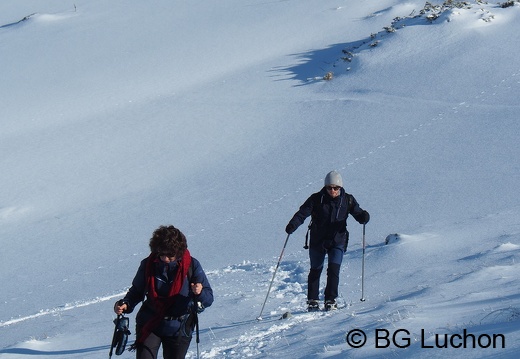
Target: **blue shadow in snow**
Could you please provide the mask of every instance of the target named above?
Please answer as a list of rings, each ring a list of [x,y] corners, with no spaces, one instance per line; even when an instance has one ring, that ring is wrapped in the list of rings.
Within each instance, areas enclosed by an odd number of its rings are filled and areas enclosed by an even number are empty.
[[[357,64],[356,55],[363,51],[376,51],[380,44],[383,44],[384,39],[403,28],[414,26],[430,26],[447,20],[448,13],[443,9],[435,20],[428,20],[426,16],[429,12],[414,16],[413,14],[404,18],[395,18],[393,22],[387,27],[377,33],[368,36],[362,39],[350,42],[334,44],[322,49],[317,49],[302,53],[290,54],[289,56],[296,59],[297,64],[285,67],[281,66],[273,68],[270,72],[274,72],[281,78],[275,81],[292,80],[296,80],[300,82],[297,86],[302,86],[312,83],[317,80],[321,80],[328,71],[333,72],[334,76],[339,75],[348,71],[356,71],[359,65]]]
[[[47,356],[64,355],[78,354],[92,352],[107,350],[107,356],[110,349],[110,345],[103,345],[105,346],[100,346],[88,348],[75,349],[65,350],[47,351],[30,349],[24,348],[15,348],[1,349],[0,354],[8,354],[31,355],[43,355]]]
[[[364,41],[355,41],[357,42],[334,44],[322,49],[312,50],[304,53],[292,54],[289,56],[296,58],[296,65],[286,67],[282,66],[272,69],[271,72],[282,73],[279,75],[284,77],[276,81],[291,80],[296,80],[300,82],[300,84],[294,86],[301,86],[311,83],[316,77],[320,77],[329,71],[333,71],[339,62],[346,62],[340,58],[344,50],[361,46]],[[285,76],[288,72],[289,76]]]
[[[0,29],[11,27],[19,24],[24,22],[25,21],[29,20],[32,16],[36,14],[37,13],[33,13],[16,22],[11,23],[0,26]]]

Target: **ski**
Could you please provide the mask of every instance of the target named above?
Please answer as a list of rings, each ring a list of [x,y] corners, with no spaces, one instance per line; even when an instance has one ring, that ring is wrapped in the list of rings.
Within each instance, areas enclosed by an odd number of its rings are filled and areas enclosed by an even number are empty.
[[[300,309],[293,312],[289,311],[284,312],[280,317],[279,315],[279,320],[282,320],[289,319],[295,316],[298,316],[306,314],[312,315],[313,314],[321,315],[330,313],[331,314],[342,310],[349,307],[349,305],[344,304],[346,305],[340,305],[335,309],[330,309],[328,310],[324,307],[323,307],[316,309],[310,310],[304,309]]]

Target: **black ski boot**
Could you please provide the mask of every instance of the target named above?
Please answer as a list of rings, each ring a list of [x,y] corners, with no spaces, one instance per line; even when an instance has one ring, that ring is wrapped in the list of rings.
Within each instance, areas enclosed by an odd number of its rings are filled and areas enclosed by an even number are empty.
[[[336,310],[338,309],[337,304],[335,300],[326,300],[325,303],[325,310],[327,311]]]
[[[307,308],[308,312],[320,311],[319,310],[319,304],[318,300],[308,300],[307,303],[308,307]]]

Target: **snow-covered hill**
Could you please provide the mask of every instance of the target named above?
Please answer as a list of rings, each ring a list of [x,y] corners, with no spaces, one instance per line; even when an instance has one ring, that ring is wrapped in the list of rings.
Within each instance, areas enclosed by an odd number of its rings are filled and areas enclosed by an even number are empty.
[[[123,295],[148,249],[148,238],[159,224],[175,224],[187,234],[190,250],[202,263],[215,290],[215,304],[201,315],[201,358],[293,358],[398,357],[516,358],[519,349],[520,289],[518,261],[520,254],[519,156],[520,14],[520,2],[459,2],[318,0],[298,1],[229,0],[225,1],[74,1],[3,0],[0,4],[0,101],[1,105],[0,160],[0,285],[0,359],[34,356],[97,358],[107,355],[113,329],[112,303]],[[341,310],[330,313],[305,313],[308,258],[303,246],[305,225],[290,237],[261,321],[257,319],[286,236],[283,228],[304,199],[322,187],[324,175],[334,168],[343,174],[345,187],[372,216],[366,230],[365,301],[361,303],[361,226],[350,220],[350,242],[340,276]],[[362,333],[368,337],[363,348],[352,348]],[[196,358],[196,346],[193,342],[188,357]],[[277,320],[288,310],[292,318]],[[127,351],[120,358],[133,358]]]

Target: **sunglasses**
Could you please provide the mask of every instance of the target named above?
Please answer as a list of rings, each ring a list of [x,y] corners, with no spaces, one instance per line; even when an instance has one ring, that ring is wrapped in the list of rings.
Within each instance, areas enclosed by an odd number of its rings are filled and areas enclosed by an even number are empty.
[[[326,189],[330,191],[337,191],[342,187],[336,186],[326,186]]]

